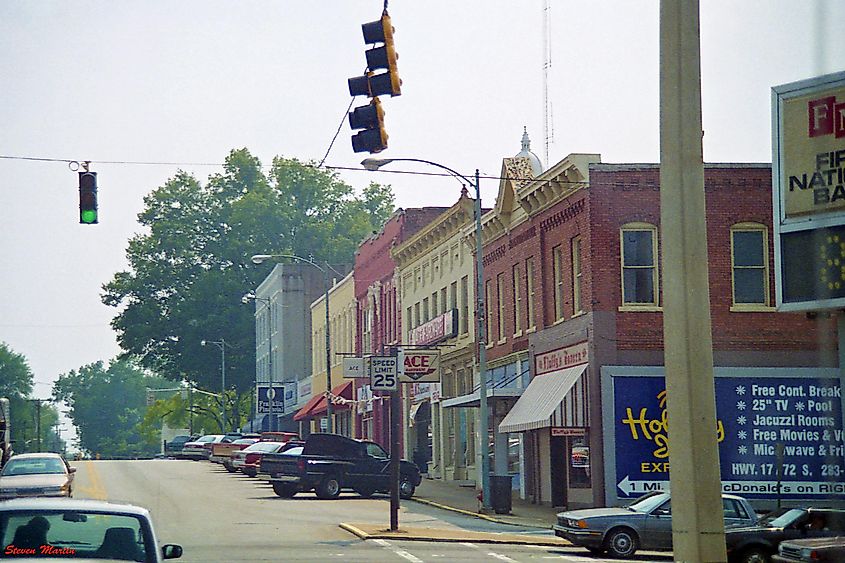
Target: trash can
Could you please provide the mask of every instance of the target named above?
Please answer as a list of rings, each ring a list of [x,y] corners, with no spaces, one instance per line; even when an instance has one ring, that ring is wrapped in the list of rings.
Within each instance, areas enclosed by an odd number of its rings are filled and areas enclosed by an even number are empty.
[[[512,492],[511,475],[491,475],[491,504],[493,509],[496,514],[510,514],[512,507]]]

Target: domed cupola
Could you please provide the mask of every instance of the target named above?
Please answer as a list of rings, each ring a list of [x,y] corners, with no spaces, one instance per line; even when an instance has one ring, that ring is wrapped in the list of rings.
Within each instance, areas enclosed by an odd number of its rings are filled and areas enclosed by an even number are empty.
[[[540,159],[530,148],[530,140],[527,131],[527,127],[525,127],[521,143],[521,151],[515,155],[515,158],[528,158],[530,161],[533,175],[536,179],[543,171],[543,165]]]

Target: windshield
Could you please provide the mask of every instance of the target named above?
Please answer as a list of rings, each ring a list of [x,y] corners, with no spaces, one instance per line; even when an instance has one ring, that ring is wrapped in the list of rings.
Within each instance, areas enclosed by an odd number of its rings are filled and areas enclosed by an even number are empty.
[[[771,513],[762,519],[761,523],[765,525],[780,528],[789,526],[805,514],[805,511],[800,509],[787,509],[785,510],[779,510]]]
[[[11,458],[2,471],[2,476],[30,475],[37,474],[61,474],[66,473],[66,466],[62,460],[55,458],[37,458],[19,459]]]
[[[264,452],[264,453],[276,451],[282,444],[273,442],[257,442],[247,447],[244,451],[249,452]]]
[[[652,492],[654,493],[649,493],[639,498],[629,505],[627,507],[638,512],[648,513],[664,502],[669,498],[669,494],[664,492]]]
[[[0,544],[3,548],[2,555],[14,557],[41,555],[61,558],[116,559],[135,561],[144,561],[155,551],[150,530],[140,518],[131,515],[69,511],[15,511],[0,513]]]

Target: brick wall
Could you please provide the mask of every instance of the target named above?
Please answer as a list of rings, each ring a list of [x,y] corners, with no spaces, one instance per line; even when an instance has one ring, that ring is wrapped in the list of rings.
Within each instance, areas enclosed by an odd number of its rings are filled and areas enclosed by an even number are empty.
[[[615,320],[614,347],[621,351],[661,351],[663,346],[663,320],[661,311],[619,311],[621,297],[620,226],[629,223],[647,223],[658,227],[658,264],[661,260],[659,166],[652,164],[595,164],[590,167],[590,187],[577,191],[487,245],[484,250],[484,278],[491,286],[489,322],[492,346],[487,355],[490,362],[514,352],[527,349],[527,297],[523,279],[522,336],[514,337],[512,267],[520,263],[524,277],[526,259],[533,256],[535,261],[536,313],[538,331],[555,325],[555,300],[553,249],[561,245],[564,322],[573,317],[571,242],[575,236],[581,236],[582,276],[581,300],[584,313],[610,313]],[[705,166],[705,181],[713,348],[716,355],[745,351],[762,353],[759,357],[746,359],[752,363],[766,357],[766,352],[814,352],[829,349],[832,344],[833,322],[829,319],[808,320],[803,313],[778,313],[774,311],[775,295],[771,170],[767,164],[721,164]],[[768,236],[770,309],[763,312],[731,312],[732,295],[731,226],[744,221],[765,225]],[[505,280],[505,341],[498,344],[499,309],[495,282],[500,274]],[[672,273],[659,268],[660,282]],[[812,355],[801,357],[801,362],[812,361]]]

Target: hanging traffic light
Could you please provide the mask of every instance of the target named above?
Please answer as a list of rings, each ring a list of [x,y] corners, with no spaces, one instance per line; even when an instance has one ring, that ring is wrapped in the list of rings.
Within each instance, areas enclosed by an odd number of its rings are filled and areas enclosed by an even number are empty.
[[[397,62],[398,56],[395,50],[393,37],[394,29],[389,16],[385,10],[379,20],[363,24],[362,29],[365,43],[369,45],[383,44],[366,50],[367,70],[364,75],[347,79],[350,95],[355,96],[362,95],[373,98],[369,105],[355,108],[348,116],[352,130],[363,129],[352,137],[353,152],[380,152],[387,148],[387,136],[384,126],[384,115],[378,96],[382,95],[401,96],[401,80],[398,75]],[[387,71],[377,74],[374,71],[383,69]]]
[[[385,131],[383,119],[384,113],[378,98],[374,98],[369,105],[356,108],[348,114],[350,125],[353,130],[364,129],[352,137],[352,145],[354,153],[363,152],[377,153],[387,148],[387,142],[388,136]]]
[[[98,224],[97,197],[97,185],[96,172],[90,172],[86,170],[78,172],[79,176],[79,205],[80,217],[79,222],[82,224]]]
[[[368,72],[364,75],[347,79],[351,96],[365,95],[371,97],[388,94],[392,96],[401,95],[401,79],[399,78],[397,65],[398,55],[395,50],[393,35],[394,29],[386,10],[378,21],[363,24],[362,29],[365,43],[369,45],[380,43],[384,44],[366,51],[367,68]],[[387,72],[376,74],[372,72],[384,68]]]

